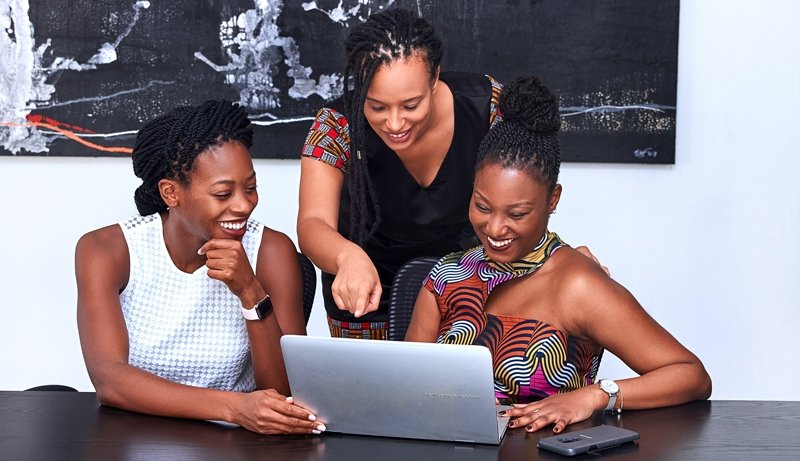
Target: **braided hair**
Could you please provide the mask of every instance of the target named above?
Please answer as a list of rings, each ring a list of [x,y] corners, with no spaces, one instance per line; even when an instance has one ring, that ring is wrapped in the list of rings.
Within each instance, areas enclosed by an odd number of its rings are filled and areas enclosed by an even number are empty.
[[[504,118],[488,132],[480,144],[476,164],[476,171],[488,164],[500,165],[504,168],[522,170],[527,172],[548,187],[548,193],[552,193],[558,180],[561,158],[560,146],[558,136],[561,121],[557,99],[554,93],[548,89],[539,77],[528,75],[518,77],[504,88],[500,96],[499,105]]]
[[[348,177],[350,193],[350,239],[361,246],[375,231],[380,223],[380,209],[372,181],[368,173],[367,156],[365,150],[367,123],[363,110],[367,94],[373,78],[380,66],[396,60],[419,56],[427,62],[432,79],[436,76],[442,57],[442,44],[432,25],[411,11],[397,8],[373,14],[363,23],[353,27],[345,42],[346,66],[344,74],[345,90],[344,94],[345,114],[350,123],[350,171]],[[367,217],[370,212],[375,216],[372,225],[367,228]],[[373,208],[368,210],[368,204]]]
[[[193,169],[197,156],[209,148],[230,141],[240,141],[248,150],[252,145],[252,128],[245,110],[237,104],[225,100],[215,101],[211,100],[197,106],[189,106],[179,107],[148,122],[138,132],[132,154],[134,175],[142,179],[142,183],[135,191],[134,198],[138,212],[143,216],[168,210],[160,194],[158,184],[161,179],[173,179],[185,185],[190,183],[189,176]]]

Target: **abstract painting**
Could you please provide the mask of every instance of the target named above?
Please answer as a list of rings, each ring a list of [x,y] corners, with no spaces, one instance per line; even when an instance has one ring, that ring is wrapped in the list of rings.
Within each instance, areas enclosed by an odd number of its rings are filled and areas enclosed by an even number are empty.
[[[244,105],[256,126],[253,157],[296,159],[316,109],[343,92],[343,43],[349,29],[372,13],[396,6],[412,9],[435,25],[446,46],[442,69],[488,73],[502,82],[524,72],[540,75],[558,94],[561,107],[564,161],[587,162],[674,163],[679,1],[669,0],[652,3],[633,0],[513,0],[490,2],[475,0],[311,0],[0,0],[0,155],[69,156],[129,156],[138,128],[146,121],[176,106],[199,103],[208,99],[227,99]]]

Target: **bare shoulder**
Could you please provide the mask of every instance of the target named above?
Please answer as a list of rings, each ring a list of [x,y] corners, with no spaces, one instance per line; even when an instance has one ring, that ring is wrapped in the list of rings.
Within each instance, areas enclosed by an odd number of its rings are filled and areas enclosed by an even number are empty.
[[[120,225],[114,224],[87,233],[78,240],[75,252],[75,268],[79,291],[86,290],[90,287],[106,287],[117,292],[126,286],[130,272],[130,255],[126,241]]]
[[[265,226],[263,230],[257,266],[257,273],[262,273],[269,277],[282,277],[286,272],[287,268],[295,267],[299,267],[296,247],[292,240],[285,234],[281,232]]]
[[[561,247],[550,257],[553,263],[551,268],[552,278],[558,288],[559,298],[580,318],[584,312],[594,316],[602,306],[612,307],[619,306],[622,300],[630,301],[633,299],[629,292],[605,273],[601,266],[591,259],[570,247]]]
[[[128,260],[128,250],[127,243],[121,228],[118,224],[114,224],[91,231],[83,235],[78,241],[76,247],[76,257],[87,257],[93,259],[97,258],[104,259],[108,258],[113,259],[123,258]]]
[[[591,289],[597,285],[613,282],[603,270],[602,267],[592,260],[569,246],[564,246],[557,249],[550,257],[550,267],[548,268],[563,287],[572,290],[581,290]]]
[[[300,293],[301,273],[296,247],[290,238],[282,232],[264,227],[256,270],[256,275],[275,299],[276,290]]]
[[[281,232],[265,226],[263,231],[260,252],[265,253],[274,257],[285,257],[295,254],[297,250],[292,240],[285,234]]]

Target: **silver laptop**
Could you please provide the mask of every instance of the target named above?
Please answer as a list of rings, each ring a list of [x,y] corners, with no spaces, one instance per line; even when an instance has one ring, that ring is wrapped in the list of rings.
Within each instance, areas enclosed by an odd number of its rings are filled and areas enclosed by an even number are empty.
[[[508,418],[498,416],[498,411],[508,407],[498,407],[495,403],[491,354],[486,347],[287,335],[281,338],[281,345],[294,401],[317,415],[329,432],[498,445],[505,434]]]

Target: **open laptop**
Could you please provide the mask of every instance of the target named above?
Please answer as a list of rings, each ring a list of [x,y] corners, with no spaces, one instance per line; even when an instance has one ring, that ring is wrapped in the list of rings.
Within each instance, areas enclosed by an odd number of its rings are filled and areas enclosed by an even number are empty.
[[[287,335],[280,340],[294,402],[313,412],[327,426],[327,432],[499,445],[505,433],[509,418],[497,416],[500,408],[495,403],[491,354],[486,347]]]

